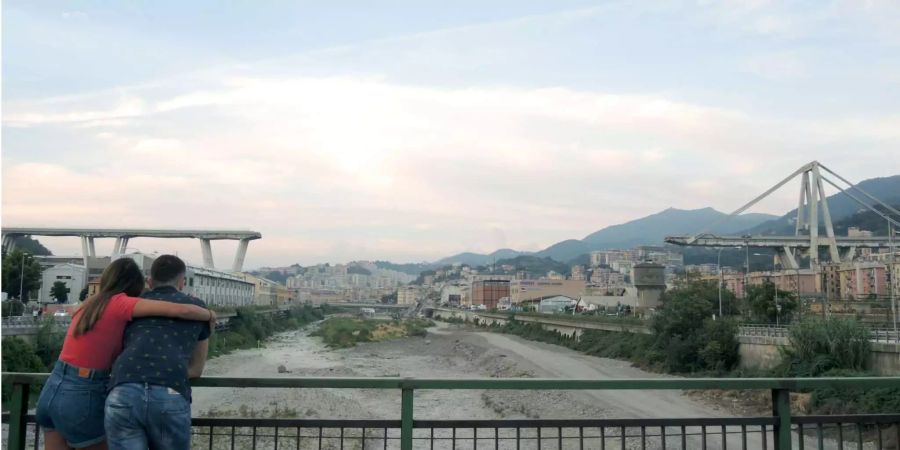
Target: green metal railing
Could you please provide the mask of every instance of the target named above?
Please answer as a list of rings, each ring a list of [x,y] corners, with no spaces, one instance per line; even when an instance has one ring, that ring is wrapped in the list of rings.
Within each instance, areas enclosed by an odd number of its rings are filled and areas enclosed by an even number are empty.
[[[763,432],[767,422],[772,424],[775,449],[784,450],[791,448],[792,423],[798,426],[801,434],[799,447],[803,447],[803,424],[818,423],[821,435],[821,425],[829,416],[811,416],[803,420],[792,420],[789,392],[826,388],[900,388],[900,377],[820,378],[697,378],[691,379],[669,378],[647,379],[548,379],[526,378],[504,379],[427,379],[388,377],[380,378],[310,378],[304,377],[252,378],[209,377],[193,380],[192,385],[197,387],[258,388],[281,388],[384,389],[400,391],[401,398],[400,429],[399,441],[401,450],[413,450],[414,429],[428,422],[431,429],[440,428],[435,421],[415,421],[414,416],[415,390],[770,390],[772,400],[772,416],[764,419]],[[2,373],[2,382],[12,384],[12,395],[9,414],[9,449],[24,450],[26,443],[26,423],[28,419],[29,389],[31,385],[44,382],[49,374]],[[661,427],[665,438],[665,427],[680,424],[683,431],[685,422],[710,423],[710,419],[648,419],[646,425]],[[884,424],[899,424],[900,414],[898,410],[898,414],[866,416],[865,423]],[[568,426],[565,420],[543,421],[554,428]],[[862,423],[847,415],[833,423]],[[210,423],[210,448],[212,448],[212,419],[196,419]],[[225,419],[230,421],[233,432],[235,424],[248,419]],[[628,419],[634,421],[644,435],[644,428],[639,419]],[[740,418],[730,418],[734,425],[741,425]],[[584,426],[585,419],[573,419],[571,423],[580,423]],[[622,425],[622,449],[625,445],[624,425]],[[724,439],[726,422],[721,422],[722,432]],[[495,430],[500,426],[494,420],[491,425]],[[882,438],[879,427],[878,440]],[[704,449],[706,428],[704,426]],[[298,424],[298,446],[300,437]]]

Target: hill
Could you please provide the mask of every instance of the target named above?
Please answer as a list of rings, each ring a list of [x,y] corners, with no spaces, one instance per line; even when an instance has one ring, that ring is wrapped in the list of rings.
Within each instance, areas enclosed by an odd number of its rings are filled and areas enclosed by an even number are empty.
[[[857,184],[858,187],[884,202],[890,205],[900,204],[900,174],[890,177],[876,178],[865,180]],[[765,235],[775,235],[794,234],[795,226],[793,221],[796,217],[797,209],[795,208],[783,216],[748,228],[738,234]],[[827,197],[830,214],[835,225],[843,219],[863,210],[861,205],[845,194],[839,192]],[[855,193],[856,198],[864,199],[861,194]],[[830,186],[825,189],[829,190]]]
[[[462,253],[441,259],[432,264],[439,266],[454,264],[464,264],[472,266],[476,266],[492,264],[504,259],[514,258],[521,255],[526,255],[530,252],[521,252],[510,249],[500,249],[488,254],[481,254],[469,252]]]
[[[399,264],[388,261],[375,261],[374,263],[379,269],[392,270],[415,276],[417,276],[425,270],[430,270],[442,266],[437,263],[419,262],[421,263],[411,263]]]
[[[854,227],[872,232],[877,236],[888,236],[888,224],[886,220],[879,215],[872,211],[866,210],[855,213],[838,221],[834,222],[834,230],[836,235],[841,236],[846,236],[849,227]],[[896,215],[892,215],[887,212],[886,208],[879,206],[876,208],[883,214],[890,216],[895,220],[900,220]],[[900,202],[896,202],[890,205],[896,210],[900,210]]]
[[[33,239],[28,236],[20,236],[15,238],[14,242],[15,244],[15,248],[22,250],[33,255],[42,256],[48,256],[52,255],[51,251],[41,244],[39,240]]]

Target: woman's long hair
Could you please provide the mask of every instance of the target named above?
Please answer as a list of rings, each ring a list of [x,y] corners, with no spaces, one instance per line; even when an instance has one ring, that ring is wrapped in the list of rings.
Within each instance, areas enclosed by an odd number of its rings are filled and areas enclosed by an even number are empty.
[[[114,261],[106,268],[101,276],[99,290],[96,294],[87,299],[75,315],[79,315],[72,335],[77,337],[89,332],[100,319],[111,298],[117,294],[124,293],[129,296],[136,297],[141,294],[145,283],[144,277],[138,265],[131,258],[121,258]]]

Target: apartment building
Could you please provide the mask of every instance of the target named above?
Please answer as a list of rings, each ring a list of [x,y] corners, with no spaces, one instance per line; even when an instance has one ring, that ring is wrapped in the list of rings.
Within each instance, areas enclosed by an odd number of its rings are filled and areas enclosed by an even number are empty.
[[[510,291],[510,285],[511,281],[507,279],[486,279],[484,280],[473,281],[471,289],[472,293],[471,298],[472,300],[471,305],[483,305],[488,309],[493,309],[497,307],[501,298],[509,297]]]

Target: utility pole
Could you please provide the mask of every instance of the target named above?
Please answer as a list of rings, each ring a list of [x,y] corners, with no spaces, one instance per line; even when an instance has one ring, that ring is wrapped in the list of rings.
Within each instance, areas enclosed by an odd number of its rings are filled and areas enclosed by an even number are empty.
[[[749,272],[750,268],[749,263],[750,265],[749,256],[749,239],[745,241],[745,250],[746,254],[745,258],[745,271],[744,276],[743,297],[746,299],[749,282]],[[745,236],[745,238],[749,238],[749,236]]]
[[[894,233],[893,228],[893,224],[889,222],[888,226],[889,236],[890,260],[890,288],[891,302],[893,317],[893,329],[896,337],[898,334],[898,323],[896,297],[896,290],[894,286],[897,282],[895,279],[895,257],[896,249],[894,248],[893,237]]]
[[[774,288],[774,299],[776,310],[776,327],[780,327],[780,306],[778,300],[778,286],[777,284],[773,284]]]
[[[717,261],[717,270],[719,277],[718,290],[719,312],[719,317],[722,318],[723,316],[722,286],[724,280],[721,268],[721,253],[724,248],[719,248],[718,252]]]
[[[802,314],[804,305],[801,299],[800,280],[800,271],[799,267],[794,269],[796,273],[796,299],[798,306],[798,320],[802,322]]]
[[[24,304],[24,294],[23,290],[24,282],[24,272],[25,256],[25,252],[22,253],[20,272],[20,283],[19,300],[23,302]]]

